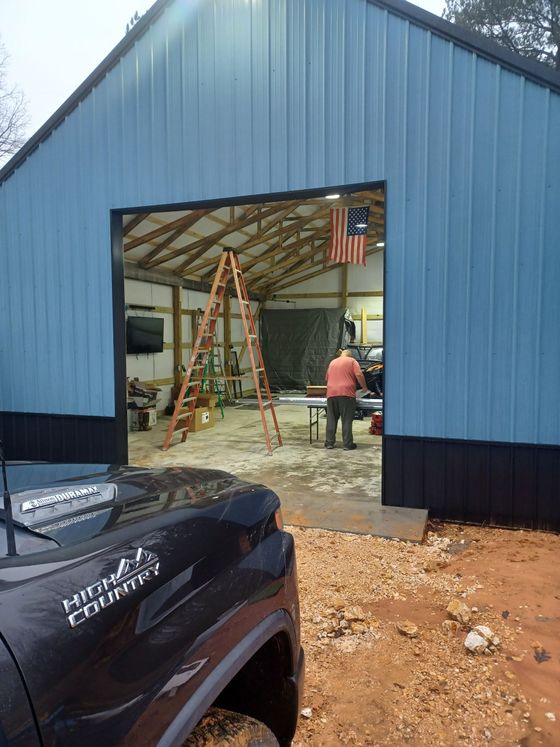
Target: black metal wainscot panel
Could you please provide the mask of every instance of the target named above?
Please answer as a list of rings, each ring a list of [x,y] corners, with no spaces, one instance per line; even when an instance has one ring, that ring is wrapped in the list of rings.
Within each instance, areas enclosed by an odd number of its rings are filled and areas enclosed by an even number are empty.
[[[538,445],[403,437],[387,435],[384,439],[383,462],[383,505],[428,508],[431,516],[436,518],[505,526],[524,527],[560,531],[560,446]]]
[[[111,464],[126,463],[127,459],[126,432],[123,440],[115,418],[108,418],[45,414],[0,412],[0,437],[4,443],[6,457],[10,460],[34,460],[79,463],[106,463]]]

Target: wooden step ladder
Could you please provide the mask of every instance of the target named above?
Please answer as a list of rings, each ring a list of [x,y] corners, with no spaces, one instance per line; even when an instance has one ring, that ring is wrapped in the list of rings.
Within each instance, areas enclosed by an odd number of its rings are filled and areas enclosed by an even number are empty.
[[[208,358],[212,351],[217,323],[222,303],[231,272],[237,295],[251,367],[261,418],[267,451],[270,456],[273,450],[272,441],[275,440],[277,446],[282,446],[282,440],[266,374],[261,350],[247,290],[237,255],[233,249],[224,249],[217,268],[206,309],[203,315],[193,346],[191,357],[176,402],[175,407],[162,448],[167,450],[175,436],[181,434],[181,442],[185,441],[189,431]],[[272,429],[267,421],[265,407],[272,417]]]

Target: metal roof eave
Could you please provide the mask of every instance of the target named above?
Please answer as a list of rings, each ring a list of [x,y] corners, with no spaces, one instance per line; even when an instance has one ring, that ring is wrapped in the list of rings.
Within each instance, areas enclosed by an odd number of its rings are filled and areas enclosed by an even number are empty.
[[[560,93],[560,73],[541,63],[528,59],[501,46],[495,42],[481,35],[462,28],[404,0],[367,0],[367,2],[382,8],[463,47],[536,83]],[[44,124],[0,170],[0,186],[33,151],[51,134],[118,62],[163,11],[172,0],[157,0],[132,29],[75,91]]]
[[[497,64],[525,77],[542,86],[550,88],[560,94],[560,73],[542,63],[529,59],[502,46],[493,40],[475,32],[463,28],[405,0],[366,0],[369,3],[385,9],[430,31]]]

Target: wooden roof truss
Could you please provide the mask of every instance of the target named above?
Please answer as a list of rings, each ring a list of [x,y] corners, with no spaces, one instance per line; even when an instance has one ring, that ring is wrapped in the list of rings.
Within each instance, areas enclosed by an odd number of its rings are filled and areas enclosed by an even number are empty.
[[[302,201],[286,201],[159,214],[147,213],[125,216],[123,229],[125,257],[144,269],[157,268],[183,278],[205,281],[211,280],[223,249],[232,246],[238,252],[248,290],[266,297],[282,289],[336,269],[339,265],[327,262],[330,243],[330,208],[337,206],[369,206],[369,215],[366,257],[382,250],[384,239],[384,193],[378,190],[357,193],[334,200],[315,198]]]

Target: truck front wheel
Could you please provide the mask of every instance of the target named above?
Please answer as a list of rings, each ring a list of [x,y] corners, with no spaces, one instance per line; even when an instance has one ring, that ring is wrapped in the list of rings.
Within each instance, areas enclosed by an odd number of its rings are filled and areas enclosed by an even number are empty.
[[[278,742],[272,731],[265,725],[259,721],[246,715],[218,708],[210,708],[195,729],[184,743],[183,747],[278,747]]]

